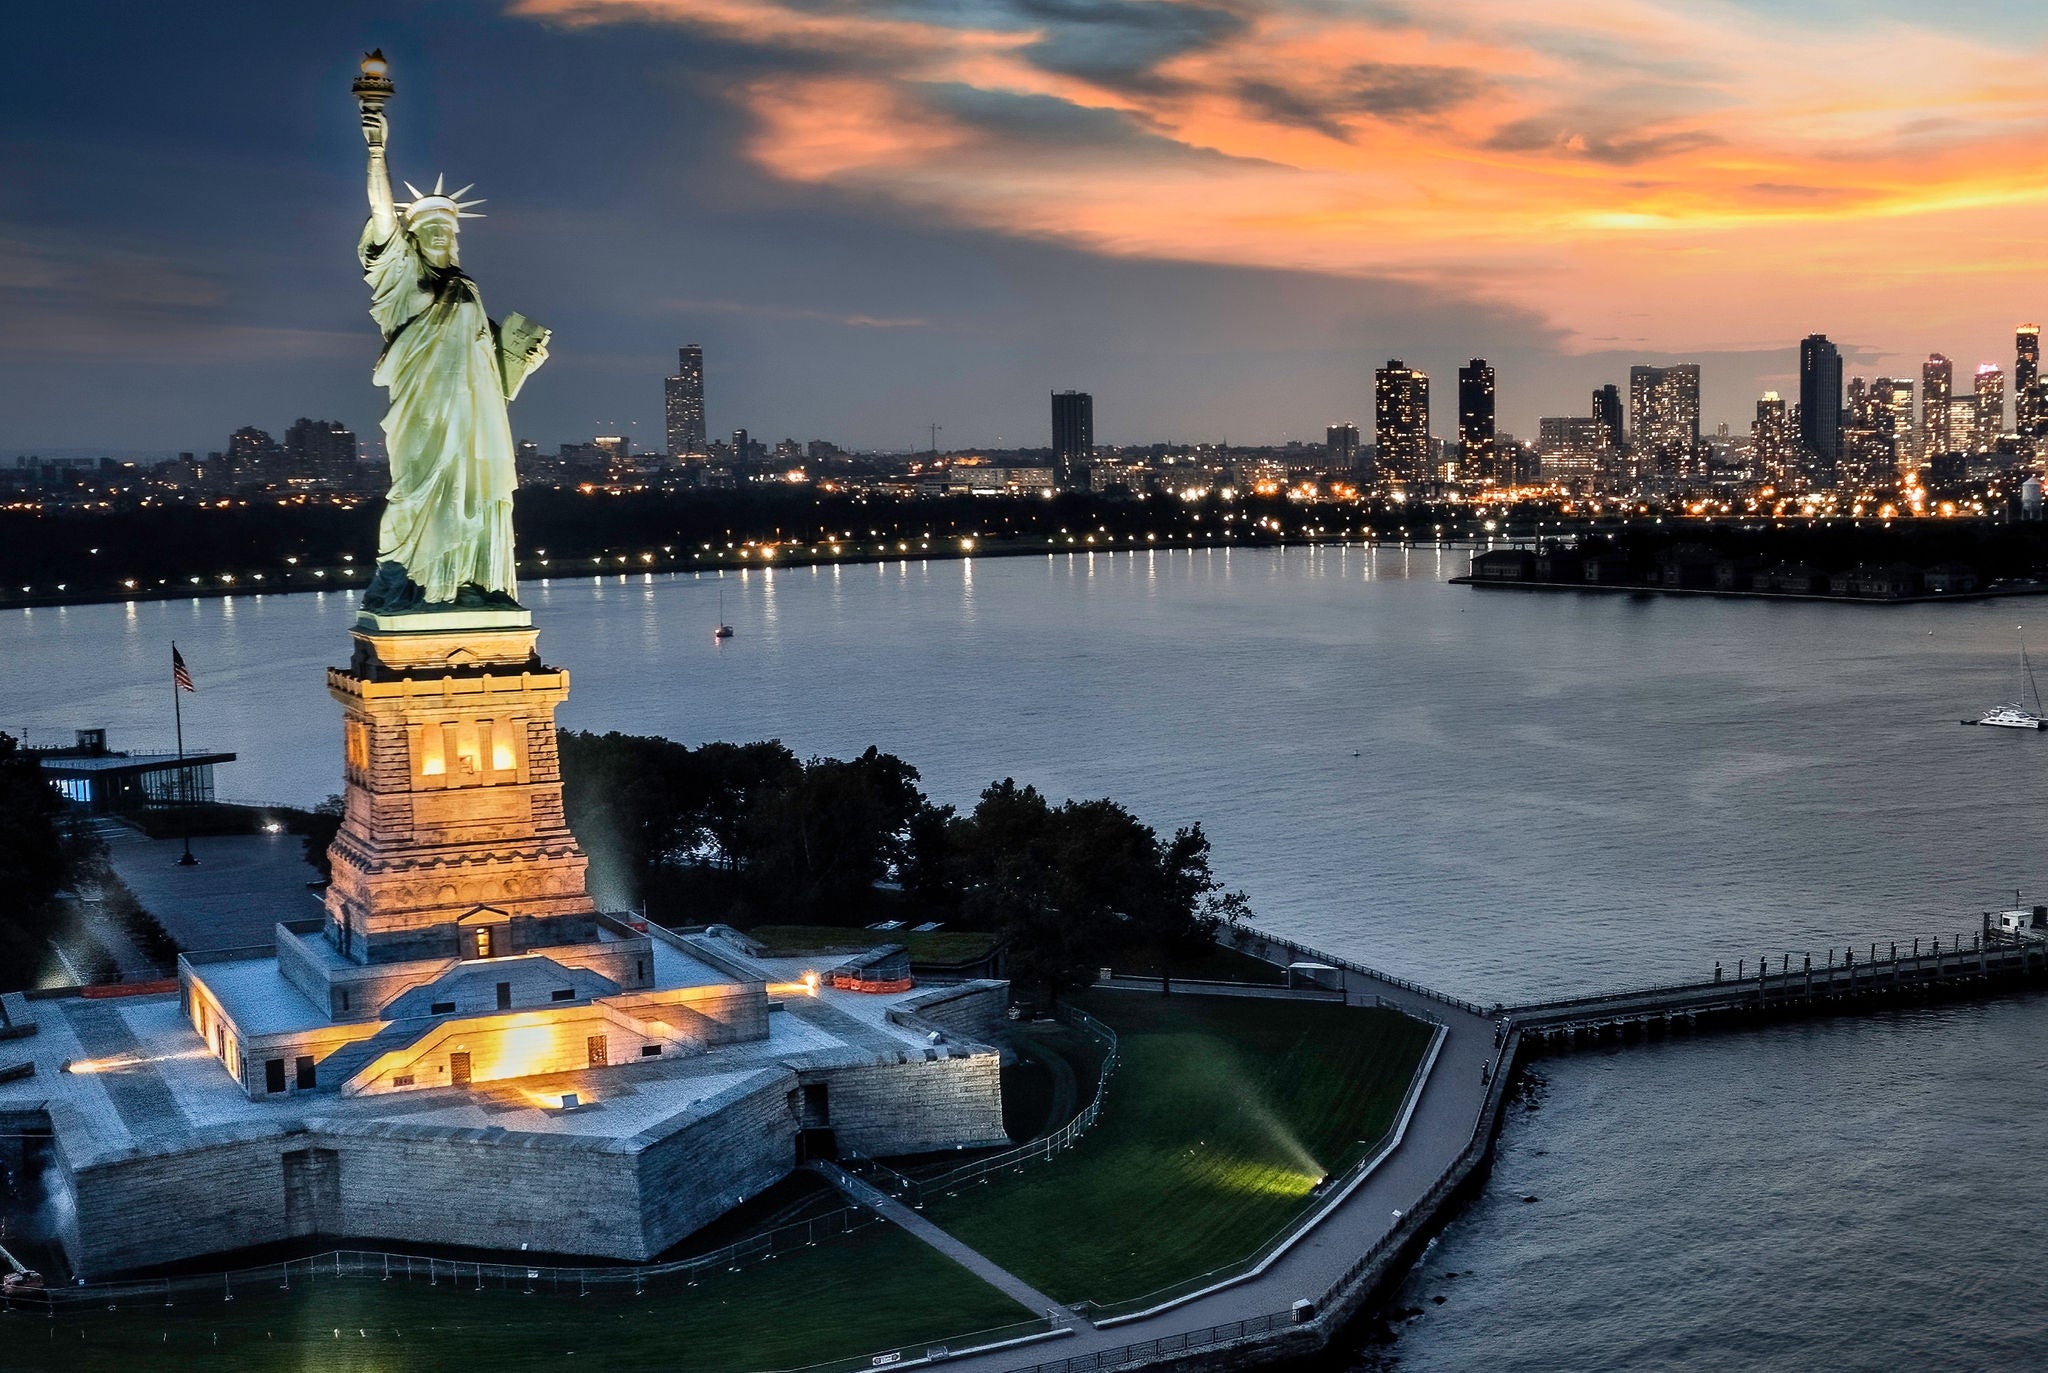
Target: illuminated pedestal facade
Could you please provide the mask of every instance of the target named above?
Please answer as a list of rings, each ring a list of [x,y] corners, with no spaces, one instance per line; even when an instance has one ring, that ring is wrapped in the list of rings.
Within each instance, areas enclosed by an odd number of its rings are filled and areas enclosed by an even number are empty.
[[[569,678],[540,662],[525,611],[409,616],[395,623],[363,616],[349,667],[328,673],[346,725],[346,810],[322,917],[279,920],[271,946],[184,953],[177,994],[0,1001],[35,1074],[0,1082],[0,1127],[50,1131],[67,1249],[80,1273],[103,1273],[280,1241],[373,1241],[641,1259],[653,1257],[790,1171],[808,1153],[842,1148],[879,1156],[1004,1143],[998,1052],[977,1039],[1008,1001],[1004,982],[872,995],[820,986],[802,961],[765,959],[741,937],[711,931],[679,934],[596,909],[586,891],[584,858],[564,820],[553,723]]]
[[[362,618],[348,669],[329,669],[329,689],[345,715],[345,817],[333,845],[326,923],[286,922],[277,928],[278,974],[324,1015],[321,1023],[281,1026],[265,1015],[269,999],[228,985],[189,958],[181,979],[192,1024],[251,1096],[331,1090],[350,1095],[464,1086],[587,1069],[766,1037],[766,993],[696,972],[658,986],[654,940],[628,918],[599,913],[586,892],[586,861],[564,819],[553,712],[568,693],[568,673],[541,664],[527,611],[489,611]]]

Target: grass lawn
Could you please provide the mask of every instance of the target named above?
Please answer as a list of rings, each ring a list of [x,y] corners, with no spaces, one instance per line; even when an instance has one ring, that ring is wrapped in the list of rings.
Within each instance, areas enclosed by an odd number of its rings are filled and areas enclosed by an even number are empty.
[[[829,926],[767,926],[751,928],[747,933],[765,945],[774,957],[859,953],[891,942],[905,944],[914,962],[934,964],[964,963],[984,957],[995,944],[995,934],[976,931],[881,931]]]
[[[1105,1053],[1103,1046],[1093,1037],[1061,1022],[1042,1022],[1006,1026],[998,1042],[1016,1052],[1017,1061],[1001,1068],[1005,1126],[1011,1138],[1020,1142],[1040,1137],[1067,1124],[1094,1095]],[[951,1159],[933,1167],[934,1174],[948,1170]]]
[[[444,1373],[448,1370],[604,1369],[609,1373],[760,1373],[902,1348],[907,1358],[922,1356],[925,1346],[1030,1318],[1031,1314],[893,1225],[878,1224],[691,1287],[671,1279],[634,1298],[630,1289],[597,1289],[588,1296],[463,1288],[457,1284],[349,1279],[297,1283],[291,1292],[243,1290],[231,1305],[214,1296],[180,1296],[177,1306],[71,1312],[52,1320],[19,1312],[0,1318],[0,1367],[25,1373],[168,1373],[201,1367],[226,1373]]]
[[[1121,1053],[1102,1119],[1080,1144],[1047,1163],[926,1201],[927,1218],[1058,1300],[1113,1304],[1242,1261],[1302,1210],[1316,1181],[1353,1163],[1389,1129],[1429,1040],[1429,1027],[1392,1012],[1309,1002],[1097,991],[1078,1002],[1117,1031]]]
[[[1286,975],[1285,968],[1217,943],[1205,949],[1199,955],[1174,962],[1171,975],[1176,981],[1181,979],[1285,985]],[[1160,971],[1156,954],[1147,950],[1138,950],[1124,958],[1114,960],[1117,973],[1156,977]]]

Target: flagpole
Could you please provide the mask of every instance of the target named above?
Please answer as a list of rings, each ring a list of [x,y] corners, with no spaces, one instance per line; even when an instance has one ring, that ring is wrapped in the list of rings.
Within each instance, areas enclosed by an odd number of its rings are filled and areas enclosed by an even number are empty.
[[[177,863],[181,866],[192,866],[198,863],[190,848],[190,778],[184,763],[184,753],[182,737],[182,713],[179,686],[175,669],[177,654],[175,641],[172,641],[174,670],[173,676],[174,723],[178,764],[177,772],[183,846],[183,852]]]

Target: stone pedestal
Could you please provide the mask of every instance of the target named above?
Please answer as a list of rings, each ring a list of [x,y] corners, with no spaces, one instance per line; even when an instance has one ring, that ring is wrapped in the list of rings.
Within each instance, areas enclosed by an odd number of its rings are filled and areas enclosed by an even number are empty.
[[[354,650],[348,670],[330,669],[327,683],[345,718],[345,820],[330,852],[334,874],[327,894],[328,938],[342,956],[356,964],[487,957],[595,940],[595,911],[586,889],[586,861],[564,819],[553,714],[569,691],[568,673],[542,665],[527,612],[486,611],[366,618],[353,630]]]

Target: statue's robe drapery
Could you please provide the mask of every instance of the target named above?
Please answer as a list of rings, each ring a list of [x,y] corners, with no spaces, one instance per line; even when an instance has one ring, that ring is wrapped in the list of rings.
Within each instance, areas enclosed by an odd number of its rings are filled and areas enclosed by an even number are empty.
[[[358,250],[372,295],[371,312],[387,340],[372,377],[389,391],[390,406],[382,421],[392,480],[380,529],[378,563],[402,565],[413,603],[449,604],[466,585],[510,599],[517,588],[511,514],[517,474],[496,327],[485,313],[476,284],[456,267],[436,267],[426,261],[412,232],[401,222],[388,241],[377,242],[373,223],[365,228]]]

